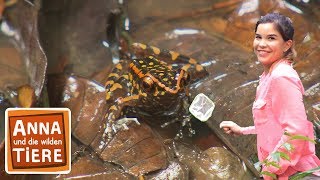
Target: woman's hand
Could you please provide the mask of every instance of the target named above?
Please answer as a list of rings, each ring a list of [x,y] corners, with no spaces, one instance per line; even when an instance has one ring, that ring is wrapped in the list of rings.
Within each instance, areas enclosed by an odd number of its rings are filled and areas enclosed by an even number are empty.
[[[222,121],[220,124],[220,128],[223,128],[224,132],[228,134],[243,135],[242,131],[242,127],[241,127],[232,121]]]

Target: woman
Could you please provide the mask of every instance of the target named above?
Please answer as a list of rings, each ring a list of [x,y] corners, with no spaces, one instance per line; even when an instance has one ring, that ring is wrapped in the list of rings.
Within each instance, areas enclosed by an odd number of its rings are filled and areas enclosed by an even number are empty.
[[[220,126],[227,134],[236,134],[240,135],[247,134],[257,134],[257,150],[260,163],[266,160],[273,161],[271,154],[275,152],[283,152],[289,155],[290,160],[286,160],[283,156],[278,163],[279,167],[271,165],[267,166],[264,163],[262,171],[267,171],[276,175],[279,180],[285,179],[297,172],[305,171],[320,166],[320,161],[315,154],[315,145],[309,141],[303,140],[289,140],[289,136],[286,133],[293,135],[302,135],[314,140],[313,124],[307,119],[303,101],[304,88],[297,73],[292,67],[294,53],[293,46],[293,40],[294,30],[290,19],[277,13],[271,13],[262,17],[257,23],[255,29],[256,34],[253,43],[254,50],[259,62],[264,66],[264,71],[260,78],[259,85],[256,92],[256,98],[253,104],[253,110],[254,126],[246,127],[241,127],[231,121],[225,121],[221,122]],[[271,176],[263,175],[264,179],[272,179]],[[290,143],[292,147],[284,146],[286,142]]]

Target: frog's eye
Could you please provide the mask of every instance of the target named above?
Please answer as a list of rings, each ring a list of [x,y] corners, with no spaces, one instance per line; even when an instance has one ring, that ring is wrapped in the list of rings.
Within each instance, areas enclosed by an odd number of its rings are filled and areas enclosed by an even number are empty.
[[[147,91],[151,91],[153,89],[154,85],[154,83],[151,77],[147,76],[143,78],[142,83],[142,87]]]

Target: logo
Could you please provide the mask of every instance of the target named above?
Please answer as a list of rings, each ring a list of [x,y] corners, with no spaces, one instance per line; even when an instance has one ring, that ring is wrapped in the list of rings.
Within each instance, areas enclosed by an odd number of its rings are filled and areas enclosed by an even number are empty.
[[[70,158],[71,150],[71,114],[69,108],[10,108],[6,110],[5,119],[5,162],[6,166],[5,169],[8,174],[65,174],[70,172],[71,164],[71,156]]]

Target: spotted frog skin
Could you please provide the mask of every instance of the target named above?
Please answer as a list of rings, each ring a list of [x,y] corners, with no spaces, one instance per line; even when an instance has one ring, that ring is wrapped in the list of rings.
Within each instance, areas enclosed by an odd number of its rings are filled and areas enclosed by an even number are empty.
[[[106,140],[111,137],[113,133],[119,129],[119,123],[129,123],[118,119],[123,118],[127,109],[129,109],[138,115],[142,113],[153,116],[174,115],[173,121],[181,120],[184,127],[190,120],[190,115],[187,109],[189,105],[187,86],[190,81],[204,77],[207,73],[204,68],[193,59],[185,56],[173,51],[161,50],[158,48],[138,43],[134,43],[132,47],[137,57],[133,59],[120,61],[115,67],[109,75],[105,85],[106,89],[106,100],[109,107],[105,117],[104,131],[101,139],[97,138],[94,141],[101,147]]]

